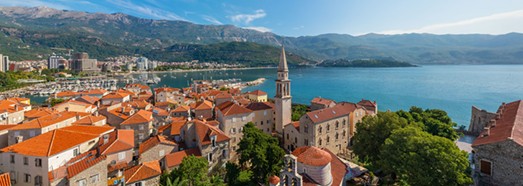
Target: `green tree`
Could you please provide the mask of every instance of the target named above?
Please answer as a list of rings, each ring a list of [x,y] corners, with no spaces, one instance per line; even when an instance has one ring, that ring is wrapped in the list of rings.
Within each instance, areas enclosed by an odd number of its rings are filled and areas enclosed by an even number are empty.
[[[237,151],[239,154],[239,162],[243,170],[251,170],[253,174],[251,180],[255,183],[265,184],[267,182],[267,178],[272,175],[278,175],[283,165],[283,158],[285,154],[284,150],[280,147],[277,139],[266,134],[254,126],[251,121],[244,126],[243,137],[239,144],[239,148]]]
[[[409,112],[401,111],[396,112],[401,116],[406,119],[410,122],[414,122],[418,123],[423,126],[423,130],[431,134],[447,138],[454,141],[460,137],[457,131],[453,128],[458,125],[452,121],[445,111],[437,109],[428,109],[424,110],[421,108],[414,106],[410,108]]]
[[[252,182],[252,171],[248,170],[241,170],[240,166],[234,163],[228,162],[226,165],[226,173],[225,177],[228,184],[228,185],[233,186],[240,186],[257,185]]]
[[[295,104],[297,105],[292,105],[292,121],[299,121],[300,117],[306,114],[307,110],[307,106],[305,105],[299,104]]]
[[[393,130],[405,127],[408,123],[406,119],[399,117],[396,113],[392,112],[380,112],[375,116],[368,116],[364,117],[362,121],[356,124],[356,132],[353,138],[353,144],[352,148],[354,153],[361,159],[367,159],[372,162],[375,162],[379,160],[379,154],[381,145],[384,144],[385,140],[389,137]]]
[[[462,151],[450,140],[446,138],[432,135],[423,131],[418,127],[407,127],[393,131],[389,138],[385,140],[384,144],[381,148],[379,164],[384,171],[395,176],[397,181],[401,183],[406,183],[410,185],[468,185],[473,182],[469,175],[469,164],[466,152]]]
[[[192,155],[184,158],[178,169],[176,169],[175,174],[182,180],[187,180],[189,186],[194,186],[205,185],[210,182],[208,175],[207,177],[208,164],[207,160]]]
[[[54,106],[61,103],[65,101],[64,99],[60,98],[52,98],[49,102],[51,106]]]

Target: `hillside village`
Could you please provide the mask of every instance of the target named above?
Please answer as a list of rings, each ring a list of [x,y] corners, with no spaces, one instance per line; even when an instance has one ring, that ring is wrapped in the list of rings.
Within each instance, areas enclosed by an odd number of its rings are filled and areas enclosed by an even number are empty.
[[[278,139],[280,144],[288,153],[285,157],[285,167],[280,175],[274,175],[269,179],[270,185],[342,185],[347,181],[364,173],[362,168],[340,157],[349,154],[348,148],[355,131],[355,124],[367,115],[375,115],[379,111],[375,101],[363,100],[356,103],[336,101],[318,97],[311,100],[308,112],[297,121],[291,121],[292,106],[290,84],[285,53],[283,47],[277,72],[276,95],[273,100],[269,99],[266,92],[259,90],[244,93],[239,89],[220,90],[203,81],[184,88],[162,87],[152,90],[148,85],[138,84],[129,84],[115,91],[95,89],[76,92],[68,91],[51,94],[50,99],[66,100],[51,107],[32,107],[30,99],[17,97],[0,100],[0,151],[2,178],[0,182],[9,182],[14,185],[158,185],[162,173],[169,172],[179,166],[184,158],[191,156],[207,159],[209,172],[229,162],[238,161],[238,152],[239,144],[243,137],[244,126],[249,122],[265,133]]]

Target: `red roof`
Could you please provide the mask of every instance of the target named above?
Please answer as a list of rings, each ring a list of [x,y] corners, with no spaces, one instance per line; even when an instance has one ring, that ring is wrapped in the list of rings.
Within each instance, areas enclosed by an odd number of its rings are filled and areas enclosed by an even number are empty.
[[[171,93],[175,92],[179,92],[180,90],[179,88],[163,87],[159,88],[155,88],[154,90],[156,93],[165,92],[171,92]]]
[[[315,97],[311,102],[312,103],[324,105],[329,105],[334,103],[335,104],[336,102],[332,100],[319,97]]]
[[[89,156],[67,167],[67,178],[69,179],[88,169],[97,164],[102,162],[102,161],[106,159],[106,157],[107,156],[103,155],[98,157],[94,156]]]
[[[71,126],[63,128],[54,130],[37,136],[29,139],[20,143],[15,144],[4,148],[0,150],[2,152],[12,152],[25,155],[34,156],[39,156],[46,157],[51,156],[64,151],[78,145],[97,138],[104,133],[111,131],[114,128],[105,126]]]
[[[176,136],[174,135],[180,135],[181,129],[187,122],[186,120],[174,120],[176,121],[172,121],[171,126],[171,130],[170,135]]]
[[[317,123],[336,118],[347,115],[354,111],[354,110],[359,107],[355,104],[346,102],[342,102],[332,107],[313,111],[306,113],[307,116],[315,123]]]
[[[73,125],[92,125],[97,122],[104,120],[106,120],[106,117],[102,115],[95,116],[91,115],[89,115],[73,123]]]
[[[195,107],[194,105],[194,110],[209,110],[213,108],[213,103],[209,101],[205,100],[204,101],[196,103]]]
[[[77,117],[82,118],[91,114],[87,113],[77,112],[71,112],[65,111],[58,113],[49,115],[38,118],[22,124],[20,124],[10,129],[11,130],[16,130],[33,129],[46,127],[66,120],[69,119]]]
[[[280,183],[280,178],[277,176],[271,176],[269,179],[269,183],[273,185],[276,185]]]
[[[346,174],[348,173],[347,168],[348,168],[346,164],[339,159],[336,155],[327,149],[325,148],[320,149],[328,153],[332,157],[330,162],[331,166],[332,184],[333,185],[341,185],[342,181],[343,181]],[[303,186],[317,186],[318,184],[308,179],[308,177],[304,177],[303,182]]]
[[[260,90],[257,90],[250,92],[247,94],[259,96],[267,95],[267,93]]]
[[[46,108],[41,108],[33,109],[24,113],[24,116],[27,118],[38,118],[44,116],[54,114],[59,112],[54,109],[50,109],[52,108],[44,107]]]
[[[175,146],[176,144],[175,142],[170,140],[166,137],[162,135],[158,135],[153,137],[152,137],[141,143],[139,147],[139,153],[141,154],[150,149],[160,144],[169,145]]]
[[[275,105],[269,102],[253,102],[255,103],[250,103],[250,104],[246,106],[246,108],[254,111],[263,110],[273,109],[274,106]]]
[[[518,100],[507,104],[502,104],[499,108],[497,112],[498,116],[494,123],[489,123],[489,129],[484,130],[474,141],[472,145],[473,146],[488,144],[505,141],[506,140],[511,140],[518,144],[523,146],[523,105],[522,100]]]
[[[174,112],[187,112],[191,109],[190,108],[189,106],[181,105],[177,107],[173,110],[171,111]]]
[[[119,129],[110,133],[106,143],[104,143],[104,141],[103,136],[99,141],[99,146],[100,154],[105,155],[111,154],[127,150],[132,150],[134,147],[134,130],[127,130]]]
[[[229,140],[230,139],[224,132],[219,129],[204,122],[199,120],[194,120],[194,124],[196,129],[196,133],[198,136],[201,145],[207,145],[211,143],[211,138],[209,138],[213,135],[216,135],[216,142],[220,142]]]
[[[331,162],[332,158],[331,154],[317,147],[311,146],[302,146],[293,151],[292,154],[297,157],[297,161],[304,164],[308,165],[317,166],[323,166]]]
[[[222,92],[218,94],[215,96],[215,99],[231,99],[234,97],[230,94],[225,92]]]
[[[0,174],[0,186],[11,186],[11,182],[10,175],[7,171],[6,173]]]
[[[79,97],[81,98],[75,99],[78,101],[90,104],[95,104],[98,100],[99,102],[100,98],[92,96],[85,95],[83,96]]]
[[[138,111],[138,112],[131,116],[121,123],[121,125],[137,124],[150,122],[151,121],[153,120],[152,116],[152,112],[147,111],[143,110]]]
[[[160,176],[162,173],[159,162],[155,160],[156,161],[147,162],[137,165],[125,170],[124,173],[126,184],[128,184],[144,180],[155,177]]]
[[[199,149],[197,148],[190,148],[192,149],[188,149],[168,154],[165,157],[166,167],[170,168],[173,167],[180,165],[185,157],[192,155],[199,157],[201,157],[201,153]]]
[[[102,99],[123,99],[125,97],[129,96],[129,94],[120,92],[113,92],[111,93],[110,93],[102,97]]]
[[[222,113],[225,116],[240,114],[252,113],[252,110],[242,107],[232,102],[228,101],[219,105],[218,108]]]

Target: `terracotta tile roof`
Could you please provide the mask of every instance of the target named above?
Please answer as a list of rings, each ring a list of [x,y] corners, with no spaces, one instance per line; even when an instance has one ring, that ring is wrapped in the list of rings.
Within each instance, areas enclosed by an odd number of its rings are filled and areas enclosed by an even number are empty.
[[[65,91],[56,93],[55,92],[55,96],[58,97],[73,97],[81,95],[79,94],[81,93],[70,91]]]
[[[106,117],[102,115],[95,116],[91,115],[89,115],[77,121],[71,124],[76,125],[92,125],[97,122],[99,122],[103,120],[106,120]]]
[[[291,123],[299,133],[300,129],[299,131],[300,128],[298,127],[300,126],[300,122],[298,121],[295,121],[291,122]]]
[[[16,97],[13,97],[6,99],[12,101],[19,103],[26,101],[27,101],[31,100],[28,98]]]
[[[271,176],[269,179],[269,183],[273,185],[276,185],[280,183],[280,178],[277,176]]]
[[[292,155],[296,156],[298,162],[308,165],[317,166],[323,166],[331,162],[332,158],[330,154],[327,152],[317,147],[311,146],[303,146],[296,149],[292,152]]]
[[[153,90],[157,93],[164,92],[168,92],[173,93],[173,92],[177,93],[181,91],[180,90],[179,88],[166,87],[162,87],[160,88],[156,88]]]
[[[523,100],[519,100],[513,102],[501,105],[497,111],[498,117],[495,118],[493,122],[489,123],[487,127],[490,128],[484,130],[474,141],[472,145],[473,146],[495,143],[500,142],[507,140],[511,140],[518,144],[523,146]]]
[[[98,157],[94,156],[85,157],[84,159],[77,162],[67,167],[67,178],[69,179],[79,174],[84,171],[101,162],[106,159],[106,156],[104,155]]]
[[[132,106],[134,108],[145,109],[147,106],[152,105],[152,104],[144,100],[134,100],[128,103],[128,104]]]
[[[173,110],[171,111],[174,112],[188,112],[190,109],[190,107],[185,105],[181,105],[177,107]]]
[[[359,106],[353,103],[344,102],[340,102],[340,103],[332,107],[308,112],[305,114],[315,123],[317,123],[336,118],[344,116],[349,114],[355,110]]]
[[[39,156],[46,157],[51,156],[66,150],[97,138],[104,133],[109,132],[115,128],[103,126],[71,126],[63,128],[54,130],[34,137],[20,143],[9,146],[4,148],[0,150],[2,152],[12,152],[25,155],[32,156]]]
[[[136,166],[134,166],[130,168],[125,170],[124,173],[126,184],[134,183],[135,182],[140,181],[159,176],[162,174],[159,162],[157,161],[152,161],[150,162],[146,162]]]
[[[152,113],[153,111],[153,115],[160,116],[169,116],[169,112],[161,108],[155,107],[154,109],[153,107]]]
[[[102,97],[102,100],[107,99],[123,99],[125,97],[129,96],[130,94],[119,92],[114,92],[110,93]]]
[[[33,129],[46,127],[72,118],[76,118],[78,115],[79,119],[87,116],[91,114],[87,113],[77,112],[71,112],[65,111],[58,113],[49,115],[38,118],[22,124],[20,124],[10,129],[11,130],[16,130]]]
[[[362,99],[361,101],[356,104],[363,106],[364,107],[368,110],[374,111],[377,105],[376,102],[373,102],[369,100]]]
[[[138,111],[138,112],[131,116],[121,123],[121,125],[125,125],[136,124],[145,123],[149,122],[153,120],[152,116],[152,112],[147,111],[143,110]]]
[[[122,93],[128,95],[132,95],[130,96],[136,95],[136,93],[131,91],[120,88],[121,89],[116,90],[116,93]]]
[[[205,100],[204,101],[196,103],[196,105],[194,109],[195,110],[208,110],[213,108],[213,103],[209,101]]]
[[[233,95],[237,95],[241,93],[241,89],[237,88],[232,88],[228,90],[229,93]]]
[[[222,113],[225,116],[227,116],[239,114],[244,114],[251,113],[252,111],[252,110],[240,106],[232,102],[228,101],[219,105],[218,108]]]
[[[166,101],[164,102],[156,102],[155,105],[157,107],[166,107],[170,105],[176,105],[176,103],[170,101]]]
[[[152,137],[141,143],[139,147],[139,153],[141,154],[154,147],[160,144],[168,145],[172,145],[173,146],[177,145],[176,142],[170,140],[165,136],[161,135],[157,135],[157,136]]]
[[[108,173],[118,170],[120,170],[128,167],[130,165],[126,162],[119,162],[121,163],[117,163],[113,165],[112,164],[108,165]]]
[[[117,108],[112,110],[109,110],[108,113],[109,113],[124,120],[125,120],[129,118],[129,114],[134,110],[132,107],[128,106],[123,106],[123,113],[122,111],[122,107]],[[121,104],[124,105],[126,104]]]
[[[89,90],[81,92],[82,95],[102,95],[106,93],[108,91],[104,89],[92,89],[90,90]]]
[[[312,103],[324,105],[329,105],[335,103],[333,104],[337,103],[333,100],[319,97],[315,97],[311,102]]]
[[[332,157],[330,162],[331,166],[332,184],[333,185],[342,185],[342,181],[343,181],[346,174],[348,173],[347,168],[348,168],[346,164],[339,159],[336,155],[327,149],[325,148],[320,149],[327,154],[324,155],[328,154]],[[318,184],[313,180],[311,180],[309,176],[305,174],[306,175],[302,175],[303,177],[303,186],[317,186]]]
[[[210,136],[215,135],[216,135],[216,142],[220,142],[227,141],[230,139],[225,133],[216,127],[211,126],[204,122],[199,120],[194,120],[194,123],[197,135],[201,145],[207,145],[211,143]]]
[[[17,125],[0,125],[0,131],[1,131],[12,128],[13,127]]]
[[[165,124],[167,125],[160,126],[156,129],[158,129],[158,133],[161,134],[162,134],[166,131],[165,130],[171,129],[171,124]]]
[[[104,143],[104,140],[102,136],[100,140],[99,141],[99,150],[100,154],[105,155],[107,155],[127,150],[132,150],[134,147],[134,130],[129,130],[119,129],[110,133],[106,143]]]
[[[72,100],[68,100],[58,104],[54,106],[55,108],[62,105],[77,105],[82,106],[87,108],[91,107],[90,108],[96,107],[94,105],[85,103],[86,102],[82,102],[71,99]]]
[[[23,111],[25,106],[29,106],[27,105],[22,103],[18,103],[14,101],[8,100],[1,100],[0,103],[0,111],[6,112],[6,111],[10,113],[16,112]]]
[[[7,171],[6,173],[0,174],[0,186],[11,186],[11,182],[10,175]]]
[[[76,100],[80,102],[84,102],[85,103],[94,105],[96,102],[100,100],[100,98],[92,96],[84,95],[77,99]]]
[[[267,93],[260,90],[257,90],[250,92],[247,94],[259,96],[267,95]]]
[[[190,148],[192,149],[188,149],[180,151],[179,151],[172,153],[166,155],[165,158],[166,167],[171,168],[177,166],[179,166],[182,162],[183,159],[188,156],[193,155],[199,157],[201,157],[201,153],[199,149],[197,148]]]
[[[269,102],[253,102],[255,103],[250,103],[250,104],[246,106],[246,108],[253,111],[264,110],[272,109],[274,108],[274,104],[273,104]]]
[[[181,128],[188,122],[185,120],[179,120],[177,121],[172,121],[171,124],[171,131],[170,135],[176,136],[174,135],[180,135]]]
[[[48,115],[59,113],[59,112],[54,109],[49,108],[45,107],[46,108],[41,108],[33,109],[24,113],[24,116],[27,118],[37,118]]]
[[[226,92],[221,92],[215,96],[215,99],[232,99],[233,97],[232,95]]]

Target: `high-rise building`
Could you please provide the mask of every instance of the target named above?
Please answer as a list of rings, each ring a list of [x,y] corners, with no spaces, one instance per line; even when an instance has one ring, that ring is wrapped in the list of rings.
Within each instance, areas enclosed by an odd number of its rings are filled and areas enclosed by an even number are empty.
[[[9,59],[9,56],[3,56],[3,62],[4,72],[10,71],[9,70],[10,63]]]
[[[284,48],[282,48],[279,65],[278,66],[278,73],[277,71],[278,76],[276,80],[276,94],[274,98],[275,102],[275,126],[276,130],[281,136],[283,133],[283,128],[287,125],[291,123],[291,117],[292,113],[291,108],[291,98],[290,81],[288,78],[288,68]]]
[[[3,56],[4,55],[0,54],[0,71],[5,72],[4,69],[5,69],[3,61]]]
[[[55,69],[59,68],[59,60],[64,58],[60,57],[62,56],[58,56],[53,54],[53,55],[50,56],[48,60],[48,69]]]
[[[90,73],[95,72],[100,72],[100,68],[98,68],[96,59],[89,59],[89,58],[88,54],[84,52],[85,53],[77,53],[73,55],[73,58],[71,64],[71,68],[73,71],[80,72],[86,72]]]
[[[137,70],[147,70],[148,68],[148,63],[149,63],[147,58],[143,57],[141,57],[137,59],[136,62]]]

